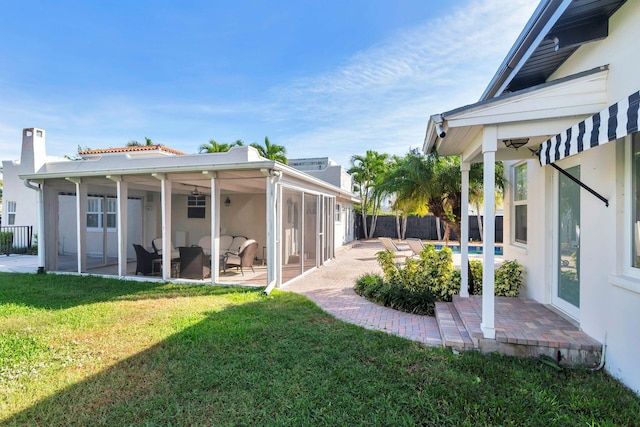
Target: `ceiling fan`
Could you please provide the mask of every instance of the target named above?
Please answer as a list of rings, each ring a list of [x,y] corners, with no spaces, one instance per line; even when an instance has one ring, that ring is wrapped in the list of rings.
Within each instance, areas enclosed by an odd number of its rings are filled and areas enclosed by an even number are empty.
[[[191,191],[191,194],[194,196],[199,196],[203,194],[199,191],[197,185],[196,187],[195,185],[194,190]]]

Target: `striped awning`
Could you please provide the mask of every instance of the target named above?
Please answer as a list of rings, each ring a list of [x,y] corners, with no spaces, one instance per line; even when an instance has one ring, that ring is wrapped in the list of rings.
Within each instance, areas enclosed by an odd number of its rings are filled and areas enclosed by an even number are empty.
[[[538,154],[541,166],[553,163],[567,157],[620,138],[638,131],[638,113],[640,101],[640,91],[637,91],[626,98],[612,105],[600,112],[578,123],[572,127],[541,144]]]

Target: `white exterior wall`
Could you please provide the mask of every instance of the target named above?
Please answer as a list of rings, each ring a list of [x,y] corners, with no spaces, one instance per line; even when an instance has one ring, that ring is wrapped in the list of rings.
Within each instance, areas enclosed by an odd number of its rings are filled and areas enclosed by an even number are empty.
[[[7,202],[11,201],[16,202],[15,223],[10,225],[20,226],[34,226],[33,232],[37,234],[37,203],[38,197],[35,191],[24,186],[23,181],[19,178],[19,174],[35,172],[46,160],[45,137],[45,130],[32,128],[23,130],[22,135],[21,160],[17,161],[3,161],[3,197],[2,201],[3,225],[8,226],[8,217]]]
[[[515,260],[524,265],[526,270],[524,282],[523,296],[545,303],[550,303],[550,294],[545,284],[549,284],[550,277],[545,266],[549,266],[552,257],[545,243],[549,233],[550,221],[549,215],[545,215],[546,199],[545,182],[549,173],[548,168],[541,168],[537,160],[528,160],[524,162],[505,162],[505,171],[509,183],[513,182],[513,167],[526,162],[528,179],[527,198],[527,245],[514,242],[514,225],[512,221],[513,212],[513,188],[509,184],[505,190],[504,201],[503,246],[505,259]]]
[[[609,104],[613,103],[640,89],[640,85],[638,81],[637,72],[640,66],[640,55],[638,55],[638,40],[640,40],[640,4],[636,1],[628,1],[609,19],[609,35],[606,39],[584,45],[563,64],[550,80],[559,78],[604,65],[610,64],[609,75],[607,85],[607,100]]]
[[[37,192],[24,186],[23,181],[19,178],[18,174],[34,172],[18,162],[8,161],[3,161],[3,180],[2,215],[2,226],[9,226],[8,219],[7,201],[16,201],[16,213],[14,226],[33,226],[34,233],[37,233]]]
[[[625,182],[625,176],[630,172],[625,169],[624,148],[630,142],[626,139],[609,143],[557,162],[563,169],[580,164],[581,180],[609,200],[609,207],[585,190],[581,190],[580,273],[580,326],[586,333],[604,343],[606,338],[606,369],[635,391],[640,393],[640,365],[636,357],[640,350],[640,272],[629,268],[629,236],[631,232],[630,212],[625,213],[625,206],[633,195]],[[558,173],[549,166],[541,167],[536,160],[528,162],[528,242],[525,249],[512,244],[512,231],[510,219],[505,222],[505,258],[516,259],[524,265],[527,271],[525,295],[544,303],[552,303],[552,284],[556,279],[554,253],[556,242],[556,190]],[[605,40],[584,45],[559,69],[552,80],[603,65],[610,65],[606,97],[609,105],[640,89],[637,73],[640,68],[640,56],[637,51],[640,38],[640,2],[627,2],[610,20],[609,37]],[[512,215],[511,194],[505,196],[507,218]]]
[[[353,226],[354,228],[354,206],[352,202],[349,202],[342,199],[336,199],[336,204],[339,204],[341,209],[339,221],[335,221],[335,233],[334,231],[335,248],[338,248],[343,245],[350,242],[354,239]],[[334,219],[335,217],[335,211],[334,213]]]
[[[224,201],[227,197],[224,193],[221,198],[220,209],[220,224],[221,228],[220,235],[246,236],[245,237],[258,241],[258,248],[255,255],[261,259],[263,249],[266,245],[266,194],[228,194],[231,203],[229,207],[224,205]]]
[[[76,196],[72,195],[58,195],[59,205],[59,229],[58,254],[63,255],[73,255],[77,254]],[[135,253],[132,244],[139,244],[151,248],[151,240],[144,242],[142,237],[143,223],[143,204],[141,199],[128,199],[127,255],[128,258],[135,258]],[[104,231],[95,229],[87,229],[87,245],[86,252],[88,256],[102,256],[104,248],[103,243]],[[117,228],[107,229],[107,257],[118,257]]]

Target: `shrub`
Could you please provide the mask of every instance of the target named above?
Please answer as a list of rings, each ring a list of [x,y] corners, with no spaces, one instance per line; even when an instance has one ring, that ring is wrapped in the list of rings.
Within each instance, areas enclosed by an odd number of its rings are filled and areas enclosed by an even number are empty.
[[[503,263],[495,272],[494,290],[496,296],[503,296],[514,297],[518,296],[520,290],[523,286],[524,267],[515,260],[510,260]],[[482,262],[479,260],[470,260],[471,269],[474,279],[474,284],[473,295],[482,295],[482,287],[483,273]]]
[[[452,296],[459,292],[459,281],[451,281],[456,274],[453,266],[451,249],[447,248],[437,251],[433,245],[427,245],[418,258],[408,258],[402,267],[397,264],[394,254],[389,251],[381,251],[376,255],[385,277],[368,275],[362,276],[356,284],[356,292],[380,304],[404,311],[419,314],[433,314],[436,301],[451,301]]]
[[[501,296],[516,297],[523,286],[524,267],[515,260],[510,261],[506,261],[495,271],[495,296]]]
[[[389,250],[377,252],[377,259],[383,271],[383,276],[372,274],[362,275],[356,282],[355,291],[373,302],[402,311],[418,314],[433,315],[436,301],[450,302],[453,296],[459,294],[461,283],[461,271],[453,268],[452,251],[446,247],[437,251],[433,245],[427,245],[417,258],[408,258],[402,267],[397,263],[394,254]],[[517,296],[523,285],[523,267],[515,260],[506,262],[495,271],[495,296]],[[478,260],[470,260],[470,271],[473,276],[474,286],[470,293],[474,295],[482,295],[482,262]]]
[[[0,253],[10,253],[13,245],[13,241],[14,233],[12,232],[0,232]]]

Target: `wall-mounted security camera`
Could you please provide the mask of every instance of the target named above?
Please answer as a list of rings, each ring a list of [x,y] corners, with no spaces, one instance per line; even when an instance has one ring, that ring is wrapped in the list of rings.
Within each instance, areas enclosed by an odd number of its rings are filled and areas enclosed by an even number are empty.
[[[444,138],[446,135],[446,133],[442,124],[443,123],[437,123],[436,126],[436,131],[437,135],[441,138]]]

